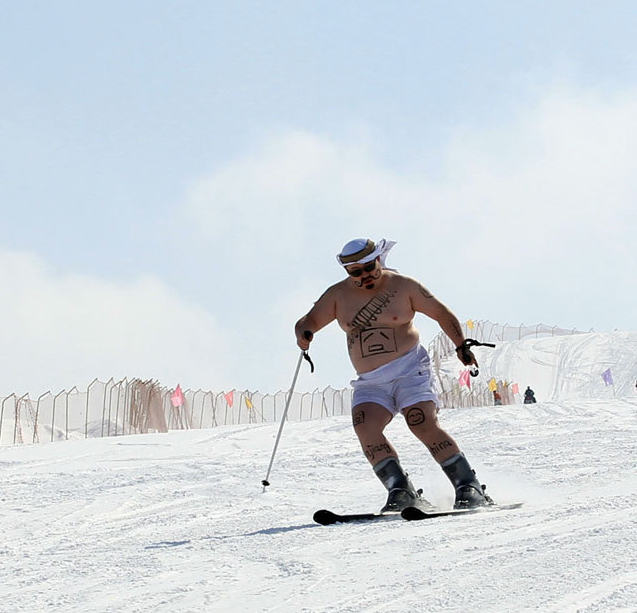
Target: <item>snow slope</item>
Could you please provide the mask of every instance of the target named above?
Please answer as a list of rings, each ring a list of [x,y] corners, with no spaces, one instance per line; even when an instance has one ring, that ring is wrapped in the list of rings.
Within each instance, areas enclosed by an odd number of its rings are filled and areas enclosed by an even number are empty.
[[[339,612],[551,612],[560,613],[637,612],[637,462],[634,449],[637,433],[637,398],[627,399],[586,400],[442,411],[441,420],[459,442],[496,501],[526,501],[519,510],[407,523],[399,519],[379,523],[319,526],[310,519],[317,508],[364,511],[379,509],[386,495],[359,450],[347,416],[287,424],[270,478],[271,485],[264,494],[260,482],[265,475],[278,425],[265,424],[0,448],[0,527],[0,612],[55,612],[164,613],[216,611]],[[451,488],[441,471],[398,417],[387,429],[415,483],[440,505],[451,505]]]
[[[480,365],[480,376],[472,383],[485,385],[493,377],[498,380],[518,383],[522,395],[526,386],[531,386],[539,400],[558,401],[586,398],[593,399],[611,399],[615,397],[634,397],[637,378],[637,331],[617,331],[605,333],[586,333],[500,342],[496,341],[496,349],[478,348],[474,349]],[[442,372],[448,387],[451,380],[457,377],[461,367],[455,356],[443,362]],[[606,386],[600,374],[610,368],[613,376],[614,386]]]

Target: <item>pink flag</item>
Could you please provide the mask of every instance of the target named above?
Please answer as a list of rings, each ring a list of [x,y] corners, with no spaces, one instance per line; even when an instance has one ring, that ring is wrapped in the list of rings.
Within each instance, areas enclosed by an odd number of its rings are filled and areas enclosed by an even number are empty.
[[[224,397],[226,400],[228,405],[231,407],[233,406],[233,400],[234,396],[233,391],[231,391],[227,393],[224,393]]]
[[[179,407],[183,405],[185,401],[185,398],[181,389],[180,384],[178,384],[177,387],[171,396],[171,400],[173,407]]]
[[[471,385],[470,384],[471,377],[470,376],[470,372],[469,370],[465,370],[460,373],[459,378],[459,384],[462,388],[463,385],[470,389]]]
[[[601,378],[602,377],[606,385],[606,386],[613,385],[613,379],[612,375],[611,370],[609,367],[607,370],[602,373],[601,374]]]
[[[514,383],[511,388],[511,390],[513,394],[519,394],[519,388],[517,383]]]

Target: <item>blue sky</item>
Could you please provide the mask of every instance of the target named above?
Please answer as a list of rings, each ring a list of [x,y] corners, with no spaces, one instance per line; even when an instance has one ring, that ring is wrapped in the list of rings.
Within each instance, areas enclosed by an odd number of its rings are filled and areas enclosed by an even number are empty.
[[[527,2],[61,2],[27,1],[0,4],[0,315],[3,319],[0,393],[57,390],[112,376],[154,377],[169,385],[220,390],[234,387],[272,391],[289,386],[297,354],[291,331],[294,322],[341,273],[333,256],[346,241],[361,235],[398,241],[387,263],[421,280],[460,317],[514,324],[542,322],[587,330],[635,329],[637,250],[634,245],[637,142],[637,49],[633,28],[637,14],[635,3]],[[318,373],[300,379],[299,387],[345,386],[353,375],[339,331],[332,325],[313,344]],[[437,332],[436,326],[418,317],[425,342]]]

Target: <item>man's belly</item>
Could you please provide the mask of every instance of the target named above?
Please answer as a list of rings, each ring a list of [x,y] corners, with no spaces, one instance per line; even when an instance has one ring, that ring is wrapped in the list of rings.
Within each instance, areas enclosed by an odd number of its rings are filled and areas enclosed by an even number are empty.
[[[378,326],[348,335],[348,348],[351,361],[357,373],[368,372],[388,363],[405,354],[413,348],[419,341],[419,336],[416,330],[412,328],[407,332],[398,328]]]

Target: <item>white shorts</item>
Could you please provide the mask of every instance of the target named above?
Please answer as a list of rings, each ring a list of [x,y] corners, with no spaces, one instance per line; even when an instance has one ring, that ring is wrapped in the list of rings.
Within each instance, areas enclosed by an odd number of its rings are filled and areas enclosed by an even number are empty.
[[[432,377],[430,359],[425,348],[418,344],[404,355],[371,371],[360,374],[357,380],[350,381],[354,390],[352,402],[352,408],[361,403],[370,402],[380,404],[394,415],[419,402],[432,401],[438,404],[438,399]]]

